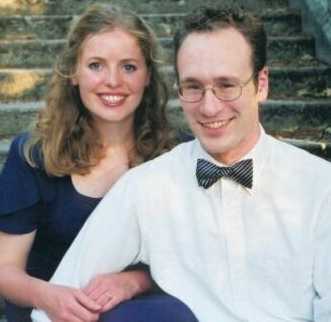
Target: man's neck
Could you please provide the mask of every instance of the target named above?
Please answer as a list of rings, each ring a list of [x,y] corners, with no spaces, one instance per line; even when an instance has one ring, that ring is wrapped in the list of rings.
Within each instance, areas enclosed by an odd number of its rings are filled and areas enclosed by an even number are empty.
[[[245,157],[249,152],[253,150],[259,140],[261,136],[261,127],[258,123],[256,130],[252,131],[250,136],[245,138],[243,141],[238,144],[238,147],[225,152],[214,156],[215,159],[225,165],[229,165],[229,166],[239,161]]]

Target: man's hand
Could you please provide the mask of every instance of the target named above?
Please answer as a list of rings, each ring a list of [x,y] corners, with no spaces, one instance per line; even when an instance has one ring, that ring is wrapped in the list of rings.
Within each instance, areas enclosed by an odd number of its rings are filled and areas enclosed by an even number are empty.
[[[93,279],[90,282],[84,290],[84,291],[89,298],[102,306],[102,312],[110,310],[120,303],[131,298],[137,294],[147,290],[150,286],[150,279],[147,273],[140,271],[130,271],[126,272],[109,274],[102,274],[97,276]]]

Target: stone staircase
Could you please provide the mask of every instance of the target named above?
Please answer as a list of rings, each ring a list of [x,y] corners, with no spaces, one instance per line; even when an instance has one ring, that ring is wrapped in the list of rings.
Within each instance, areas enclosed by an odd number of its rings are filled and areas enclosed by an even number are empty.
[[[253,6],[258,1],[258,6],[266,25],[269,38],[269,62],[271,74],[271,87],[270,100],[261,108],[263,123],[269,133],[330,159],[331,154],[331,68],[315,59],[314,37],[302,33],[300,12],[289,9],[286,0],[269,1],[265,0],[247,1]],[[63,39],[73,15],[80,13],[87,4],[95,1],[87,0],[83,1],[73,0],[1,0],[0,9],[0,165],[5,157],[9,143],[13,136],[22,131],[26,130],[43,104],[43,98],[55,56],[61,49],[64,43]],[[174,80],[174,71],[171,65],[172,53],[172,32],[181,22],[183,16],[189,7],[203,1],[195,0],[167,0],[160,2],[156,0],[129,0],[130,4],[155,28],[165,52],[165,62],[164,71],[171,87]],[[186,127],[174,92],[169,103],[169,113],[172,120],[180,127]]]
[[[246,0],[254,7],[258,1],[259,12],[265,21],[269,38],[268,50],[271,81],[270,99],[262,106],[261,113],[264,126],[268,132],[282,139],[299,146],[331,161],[331,67],[318,61],[315,57],[314,37],[302,33],[300,12],[289,9],[287,0]],[[43,98],[55,55],[60,51],[64,42],[63,37],[73,16],[81,12],[87,4],[96,1],[88,0],[1,0],[0,5],[0,168],[6,156],[11,139],[20,132],[28,129],[37,112],[43,105]],[[163,68],[171,88],[174,81],[174,71],[172,65],[172,35],[174,30],[180,23],[187,10],[198,3],[207,3],[200,0],[144,0],[128,0],[132,5],[153,27],[157,33],[165,53],[165,64]],[[169,108],[169,115],[177,127],[186,127],[176,94],[172,92]]]

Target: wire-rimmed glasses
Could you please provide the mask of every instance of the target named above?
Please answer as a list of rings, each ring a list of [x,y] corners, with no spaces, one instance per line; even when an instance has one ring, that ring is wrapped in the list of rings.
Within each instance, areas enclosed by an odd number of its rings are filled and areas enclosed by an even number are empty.
[[[184,83],[177,86],[177,88],[180,98],[184,101],[193,103],[198,102],[202,100],[206,92],[209,88],[212,91],[216,98],[222,101],[233,101],[237,99],[242,95],[242,91],[245,86],[251,81],[254,76],[254,72],[247,81],[241,83],[237,81],[233,80],[226,80],[218,81],[212,86],[204,86],[196,82],[189,81]]]

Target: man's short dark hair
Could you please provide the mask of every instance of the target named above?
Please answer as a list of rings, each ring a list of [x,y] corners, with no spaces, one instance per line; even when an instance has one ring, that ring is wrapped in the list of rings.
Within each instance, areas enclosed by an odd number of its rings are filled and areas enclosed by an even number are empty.
[[[252,53],[251,61],[254,74],[255,81],[257,81],[258,74],[266,64],[267,54],[267,38],[262,19],[255,14],[237,5],[217,6],[219,7],[204,6],[200,7],[190,14],[186,16],[183,22],[183,26],[177,32],[174,37],[175,59],[175,66],[177,78],[178,80],[177,61],[177,56],[180,48],[186,37],[192,33],[202,33],[211,32],[231,27],[235,29],[241,33],[251,47]]]

